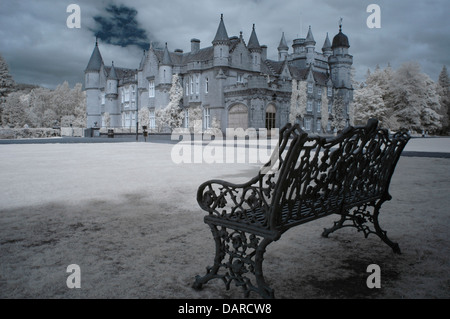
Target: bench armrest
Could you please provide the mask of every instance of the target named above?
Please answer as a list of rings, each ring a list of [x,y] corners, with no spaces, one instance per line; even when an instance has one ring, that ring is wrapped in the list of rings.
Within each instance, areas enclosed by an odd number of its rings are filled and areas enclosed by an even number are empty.
[[[197,193],[197,201],[202,209],[206,211],[211,215],[220,218],[248,223],[251,224],[258,223],[263,226],[267,226],[267,220],[271,191],[275,184],[271,182],[271,178],[261,174],[248,182],[243,184],[235,184],[221,180],[211,180],[206,182],[199,186]]]

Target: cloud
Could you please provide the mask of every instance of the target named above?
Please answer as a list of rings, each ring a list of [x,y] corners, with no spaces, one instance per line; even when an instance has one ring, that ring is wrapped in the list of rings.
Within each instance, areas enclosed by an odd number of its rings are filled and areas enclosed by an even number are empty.
[[[146,30],[141,28],[136,18],[137,14],[137,9],[123,5],[118,6],[114,4],[109,4],[105,9],[104,15],[97,15],[93,17],[96,23],[95,28],[91,29],[91,30],[99,39],[108,44],[117,45],[122,47],[126,47],[131,45],[135,45],[143,49],[148,49],[150,42]]]

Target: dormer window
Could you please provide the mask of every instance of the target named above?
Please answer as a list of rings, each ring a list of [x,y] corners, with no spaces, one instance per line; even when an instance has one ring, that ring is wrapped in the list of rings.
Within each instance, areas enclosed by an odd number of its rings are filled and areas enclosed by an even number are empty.
[[[308,83],[307,88],[307,93],[313,93],[313,83]]]

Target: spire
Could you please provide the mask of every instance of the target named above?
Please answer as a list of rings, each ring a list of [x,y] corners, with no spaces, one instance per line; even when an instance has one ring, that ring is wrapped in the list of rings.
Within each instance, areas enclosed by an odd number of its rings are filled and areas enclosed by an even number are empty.
[[[323,45],[322,50],[324,52],[330,50],[331,50],[331,44],[329,39],[328,32],[327,33],[326,38]]]
[[[290,48],[288,48],[284,33],[283,31],[282,34],[282,35],[279,46],[278,47],[278,51],[286,50],[286,51]]]
[[[146,50],[143,50],[143,55],[139,66],[139,70],[143,70],[146,58]]]
[[[164,53],[162,61],[162,64],[165,65],[172,66],[173,64],[172,60],[171,59],[167,44],[167,42],[166,41],[165,46]]]
[[[251,35],[247,46],[249,50],[261,50],[261,47],[259,43],[258,39],[256,35],[255,28],[255,24],[253,24],[253,27]]]
[[[223,18],[223,14],[221,14],[221,17],[218,29],[217,30],[214,40],[212,42],[213,45],[217,43],[223,42],[227,43],[229,42],[229,38],[224,24]]]
[[[316,43],[313,36],[311,29],[311,26],[309,26],[309,28],[307,36],[305,41],[306,45],[308,43],[312,43],[314,46]]]
[[[85,72],[90,71],[100,71],[101,67],[103,63],[103,60],[98,47],[98,41],[96,37],[96,39],[95,46],[90,58],[89,62],[85,70]]]
[[[108,79],[113,80],[117,80],[118,78],[118,77],[115,70],[114,66],[114,62],[112,60],[112,66],[109,73],[108,78]]]

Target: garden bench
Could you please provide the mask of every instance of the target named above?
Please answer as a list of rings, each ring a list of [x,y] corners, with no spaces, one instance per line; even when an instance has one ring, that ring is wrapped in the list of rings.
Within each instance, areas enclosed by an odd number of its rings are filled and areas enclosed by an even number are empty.
[[[279,132],[279,143],[268,163],[262,167],[258,175],[246,183],[239,185],[219,180],[209,180],[198,187],[197,200],[201,208],[209,213],[204,218],[204,222],[210,226],[215,242],[215,255],[213,267],[208,267],[205,276],[196,276],[193,288],[201,289],[203,284],[214,278],[223,279],[228,290],[232,281],[238,286],[243,286],[246,298],[251,291],[257,292],[264,298],[274,298],[274,291],[265,283],[262,266],[264,252],[270,243],[277,240],[290,228],[333,214],[340,215],[340,219],[321,234],[325,237],[339,228],[351,226],[364,233],[365,237],[371,234],[376,234],[397,253],[401,253],[398,244],[391,241],[380,227],[378,220],[381,205],[392,198],[388,191],[391,178],[402,151],[410,137],[406,132],[402,131],[390,136],[387,130],[379,128],[377,119],[370,119],[365,126],[346,128],[339,136],[328,139],[318,136],[310,136],[297,125],[288,124]]]

